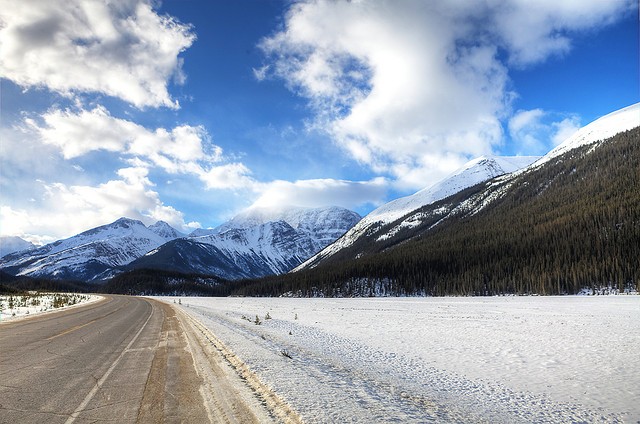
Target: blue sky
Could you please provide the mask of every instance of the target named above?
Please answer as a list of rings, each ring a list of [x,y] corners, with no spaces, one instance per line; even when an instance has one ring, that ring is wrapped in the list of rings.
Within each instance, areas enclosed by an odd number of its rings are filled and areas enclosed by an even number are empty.
[[[0,0],[1,151],[0,186],[0,233],[40,242],[53,241],[128,215],[150,224],[161,218],[185,232],[198,227],[214,227],[247,207],[340,205],[365,214],[378,205],[433,184],[469,160],[480,155],[543,155],[581,126],[605,114],[639,101],[638,12],[634,1],[525,2],[509,0],[479,2],[465,1],[239,1],[170,0],[162,2],[72,0],[56,5],[34,0],[15,2]]]

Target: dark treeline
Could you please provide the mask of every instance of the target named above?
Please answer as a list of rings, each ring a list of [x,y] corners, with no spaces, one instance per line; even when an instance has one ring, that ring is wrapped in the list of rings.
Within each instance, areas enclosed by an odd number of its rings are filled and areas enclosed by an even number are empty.
[[[508,293],[521,294],[572,294],[586,287],[611,286],[620,290],[631,288],[640,289],[640,127],[616,136],[593,151],[593,146],[586,146],[554,159],[537,169],[505,182],[494,181],[490,193],[502,192],[501,197],[477,213],[457,212],[433,228],[429,229],[440,217],[433,214],[417,228],[401,232],[383,243],[374,243],[373,239],[363,240],[313,269],[285,275],[244,282],[233,294],[271,296],[286,293],[303,296],[432,295],[488,295]],[[457,199],[446,199],[437,206],[459,202],[465,196],[477,205],[488,195],[483,184],[456,195]],[[358,259],[353,259],[356,253],[362,253]]]
[[[106,282],[92,283],[77,281],[57,280],[16,276],[11,275],[0,271],[0,294],[17,294],[29,291],[52,292],[101,293],[139,295],[169,295],[192,296],[229,296],[238,283],[223,280],[218,277],[158,270],[141,269],[120,274]]]
[[[89,293],[98,291],[99,286],[80,281],[64,280],[57,280],[19,276],[14,276],[4,272],[0,271],[0,293],[9,294],[21,293],[29,291],[64,292]]]
[[[117,275],[105,283],[99,290],[103,293],[141,295],[169,295],[192,296],[229,296],[236,283],[227,281],[217,277],[158,270],[148,269],[140,269]]]

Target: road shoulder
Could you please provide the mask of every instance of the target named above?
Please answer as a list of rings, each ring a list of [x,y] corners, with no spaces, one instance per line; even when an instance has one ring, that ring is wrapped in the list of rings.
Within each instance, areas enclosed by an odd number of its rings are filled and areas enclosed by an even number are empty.
[[[182,337],[186,342],[185,346],[193,361],[193,368],[197,374],[200,385],[200,394],[208,410],[210,422],[266,423],[270,422],[287,423],[302,423],[301,419],[295,411],[275,393],[260,381],[254,373],[213,334],[203,324],[176,305],[160,302],[172,309],[183,331]]]

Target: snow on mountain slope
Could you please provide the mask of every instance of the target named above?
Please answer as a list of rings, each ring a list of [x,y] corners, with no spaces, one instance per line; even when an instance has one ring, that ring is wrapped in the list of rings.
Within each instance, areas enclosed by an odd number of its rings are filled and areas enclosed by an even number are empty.
[[[315,239],[318,243],[326,245],[339,237],[356,224],[361,218],[357,213],[343,208],[333,206],[317,208],[309,208],[290,206],[269,208],[250,208],[242,212],[226,223],[215,229],[215,233],[221,233],[233,228],[249,228],[271,222],[283,221],[298,231],[303,231]]]
[[[365,217],[345,235],[294,270],[298,270],[315,266],[321,261],[352,245],[361,237],[375,235],[377,241],[388,239],[403,229],[417,226],[426,218],[419,214],[407,215],[421,207],[443,199],[464,189],[504,174],[499,184],[487,190],[482,195],[474,197],[474,202],[480,202],[472,207],[464,202],[453,209],[467,209],[471,213],[476,213],[501,196],[508,185],[502,184],[506,181],[540,166],[552,159],[579,147],[596,143],[633,128],[640,126],[640,102],[609,114],[583,127],[561,144],[541,158],[531,157],[481,157],[470,162],[442,181],[413,195],[395,200],[378,208]],[[382,234],[377,234],[384,225],[395,221],[404,216],[407,218]],[[430,216],[439,215],[441,211],[431,211]],[[443,217],[448,216],[444,211]]]
[[[131,268],[149,267],[154,268],[166,268],[170,266],[178,271],[212,274],[229,279],[251,278],[284,273],[316,253],[343,234],[359,220],[360,216],[354,212],[338,207],[315,208],[281,207],[279,208],[253,208],[241,213],[228,222],[213,230],[195,231],[187,238],[175,240],[156,249],[131,264]]]
[[[492,157],[482,156],[469,162],[439,182],[412,195],[394,200],[373,211],[362,220],[366,222],[375,223],[373,222],[389,223],[398,219],[410,212],[419,208],[457,193],[464,189],[503,174],[509,173],[527,166],[540,158],[536,156]]]
[[[509,173],[527,166],[539,159],[539,157],[528,156],[500,157],[495,156],[489,157],[482,156],[469,162],[439,182],[412,195],[394,200],[373,211],[362,219],[350,230],[346,234],[294,270],[303,269],[350,246],[361,236],[374,234],[382,226],[398,219],[417,209],[445,198],[477,184],[503,174]]]
[[[250,277],[284,273],[300,263],[318,251],[324,246],[308,234],[302,231],[298,231],[286,222],[281,220],[279,221],[269,221],[265,223],[244,228],[231,228],[217,234],[195,238],[193,241],[214,246],[226,256],[232,260],[239,270],[245,270],[248,272],[234,271],[239,276],[233,276],[234,272],[227,272],[227,278]]]
[[[15,236],[0,236],[0,258],[12,253],[28,250],[37,248],[36,246],[29,242],[19,237]]]
[[[147,252],[174,238],[177,231],[165,223],[160,222],[150,227],[146,227],[142,222],[126,218],[120,218],[116,222],[89,230],[75,236],[49,244],[34,250],[8,255],[0,260],[0,267],[13,274],[31,276],[43,276],[56,278],[77,279],[89,281],[101,278],[104,272],[114,267],[124,265],[143,255]]]
[[[541,165],[552,159],[578,147],[598,142],[614,136],[619,133],[640,126],[640,103],[635,104],[608,114],[598,119],[583,127],[547,154],[531,165],[533,167]]]
[[[156,223],[149,226],[148,229],[155,233],[164,239],[167,240],[184,237],[185,235],[169,225],[169,224],[163,221],[157,221]]]

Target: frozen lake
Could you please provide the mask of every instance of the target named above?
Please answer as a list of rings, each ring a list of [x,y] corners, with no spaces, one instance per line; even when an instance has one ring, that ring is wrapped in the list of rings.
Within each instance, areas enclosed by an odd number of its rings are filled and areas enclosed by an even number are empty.
[[[372,298],[338,299],[238,298],[180,298],[183,308],[208,327],[269,386],[299,412],[307,422],[590,422],[640,422],[640,296],[606,296],[451,298]],[[178,298],[161,298],[171,303]],[[256,315],[262,323],[255,324]]]

